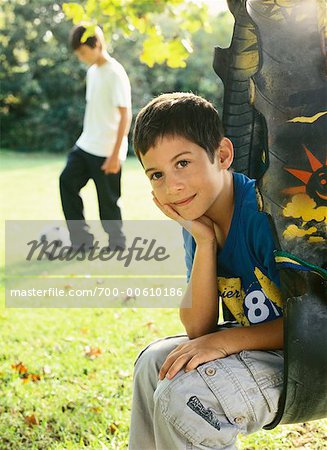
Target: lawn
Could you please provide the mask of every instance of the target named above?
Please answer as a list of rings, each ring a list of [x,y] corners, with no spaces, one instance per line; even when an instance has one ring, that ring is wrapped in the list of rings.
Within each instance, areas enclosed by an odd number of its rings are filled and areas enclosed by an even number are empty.
[[[0,450],[37,449],[127,449],[133,363],[140,349],[150,341],[166,335],[182,332],[176,309],[140,309],[128,305],[124,308],[106,309],[95,308],[73,309],[17,309],[5,308],[3,282],[1,288],[0,331],[1,346],[0,361]],[[3,151],[1,155],[1,174],[0,201],[2,218],[14,220],[57,220],[63,218],[61,210],[58,188],[58,177],[65,161],[64,156],[25,154],[19,154]],[[278,427],[272,431],[262,431],[254,435],[239,439],[239,449],[323,449],[326,445],[327,420],[322,420],[309,423]],[[122,210],[124,219],[163,219],[162,215],[152,203],[149,186],[136,160],[132,159],[125,164],[123,178]],[[94,187],[89,183],[83,191],[87,219],[97,219],[97,206]],[[4,220],[1,224],[1,250],[0,261],[3,274],[4,258]]]

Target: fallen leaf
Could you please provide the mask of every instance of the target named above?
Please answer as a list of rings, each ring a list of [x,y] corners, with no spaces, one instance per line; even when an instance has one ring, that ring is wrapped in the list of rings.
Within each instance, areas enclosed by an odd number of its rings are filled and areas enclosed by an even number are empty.
[[[19,376],[25,384],[26,383],[30,381],[35,382],[36,382],[41,380],[41,376],[38,374],[29,373],[27,367],[21,362],[20,362],[16,364],[12,364],[11,366],[13,369],[14,370],[18,372]]]
[[[101,407],[92,407],[89,409],[93,412],[98,414],[99,413],[103,410],[102,409]]]
[[[111,423],[108,428],[109,428],[109,430],[111,434],[115,434],[118,430],[119,427],[118,426],[116,423]]]
[[[128,296],[128,295],[124,297],[123,300],[124,303],[127,303],[132,300],[136,300],[136,296]]]
[[[91,359],[94,359],[98,357],[102,354],[102,350],[101,349],[97,347],[85,346],[84,350],[85,354],[85,356]]]
[[[28,371],[27,367],[21,362],[20,362],[16,364],[12,364],[11,367],[15,370],[21,375],[27,373]]]
[[[41,376],[38,374],[33,374],[31,373],[27,375],[29,376],[29,377],[32,382],[37,382],[41,380]]]
[[[64,290],[70,290],[74,287],[73,286],[69,284],[65,284],[67,285],[64,285]]]
[[[38,420],[34,414],[27,416],[24,417],[25,422],[30,426],[32,426],[39,425],[39,421]]]
[[[41,380],[41,376],[39,374],[25,373],[21,376],[21,378],[24,383],[28,383],[29,381],[36,382],[40,381]]]

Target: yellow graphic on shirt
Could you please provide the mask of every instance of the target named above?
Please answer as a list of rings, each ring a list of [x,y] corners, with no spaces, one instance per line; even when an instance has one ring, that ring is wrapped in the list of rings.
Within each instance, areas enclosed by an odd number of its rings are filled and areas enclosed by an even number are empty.
[[[274,282],[272,281],[261,272],[259,268],[255,268],[255,275],[259,282],[261,287],[267,298],[281,308],[283,307],[282,297],[281,292]]]
[[[243,308],[243,304],[245,296],[244,290],[242,289],[241,282],[241,278],[233,278],[217,277],[217,280],[219,295],[229,310],[233,315],[238,322],[243,326],[249,326],[250,324],[244,312]]]
[[[235,278],[217,277],[217,283],[219,295],[226,306],[238,322],[243,326],[248,326],[252,323],[259,323],[264,321],[270,316],[271,312],[266,304],[266,300],[270,301],[271,307],[276,317],[280,315],[280,314],[276,307],[283,308],[282,295],[276,284],[263,274],[259,268],[255,268],[254,273],[261,288],[261,290],[250,291],[246,296],[240,278]],[[244,303],[248,310],[248,318],[244,311]],[[252,297],[256,298],[256,303],[252,302]]]

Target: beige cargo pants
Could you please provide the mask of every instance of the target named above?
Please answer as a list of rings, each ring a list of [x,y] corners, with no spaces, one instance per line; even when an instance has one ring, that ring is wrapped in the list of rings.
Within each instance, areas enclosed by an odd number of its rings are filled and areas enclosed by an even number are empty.
[[[178,345],[188,339],[185,335],[162,339],[151,344],[141,352],[135,364],[131,424],[129,446],[129,450],[162,450],[221,449],[230,450],[235,449],[235,442],[239,433],[246,434],[252,433],[273,421],[276,414],[283,383],[283,351],[246,351],[200,365],[196,370],[186,373],[182,370],[171,380],[158,381],[158,372],[167,355]]]

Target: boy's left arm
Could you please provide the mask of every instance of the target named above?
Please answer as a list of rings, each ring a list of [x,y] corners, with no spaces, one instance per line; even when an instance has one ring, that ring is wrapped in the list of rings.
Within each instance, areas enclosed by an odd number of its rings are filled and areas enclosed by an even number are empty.
[[[118,173],[120,169],[120,165],[119,154],[120,149],[124,136],[128,134],[131,122],[131,114],[129,108],[125,107],[118,107],[120,115],[120,122],[118,128],[117,136],[113,151],[111,155],[107,157],[103,164],[101,168],[106,174],[111,173]]]
[[[180,369],[184,368],[185,372],[195,369],[200,364],[241,352],[243,350],[274,350],[283,348],[283,318],[279,318],[271,321],[246,327],[238,327],[226,329],[202,336],[189,341],[178,346],[168,355],[160,370],[159,376],[160,380],[166,377],[169,379],[173,378]]]

